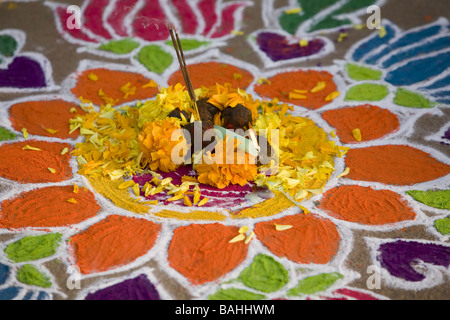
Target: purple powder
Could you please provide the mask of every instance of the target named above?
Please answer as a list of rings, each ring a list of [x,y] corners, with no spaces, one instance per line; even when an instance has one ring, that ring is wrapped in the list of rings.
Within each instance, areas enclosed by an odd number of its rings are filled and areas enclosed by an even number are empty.
[[[125,301],[130,300],[160,300],[159,294],[154,286],[148,279],[145,275],[141,275],[136,278],[124,281],[120,283],[87,295],[86,300],[121,300]]]
[[[428,244],[411,241],[399,241],[395,242],[387,243],[381,245],[379,249],[380,253],[378,259],[381,263],[382,267],[388,270],[391,275],[408,281],[417,282],[424,280],[425,276],[422,274],[417,272],[412,266],[419,261],[423,261],[424,263],[431,264],[438,266],[449,267],[450,263],[450,247],[433,244]]]
[[[311,56],[318,53],[325,47],[325,43],[321,39],[316,39],[309,41],[308,45],[302,48],[297,41],[297,43],[291,43],[283,36],[275,33],[265,32],[259,34],[257,38],[257,42],[261,50],[265,52],[269,57],[272,60],[276,62],[278,61]]]
[[[16,57],[6,70],[0,70],[0,87],[15,88],[21,89],[32,88],[41,88],[46,87],[46,81],[45,74],[41,66],[38,62],[27,57]]]
[[[244,186],[231,185],[223,189],[218,189],[208,185],[203,184],[199,184],[202,197],[206,197],[210,199],[203,207],[217,207],[229,209],[243,205],[246,201],[245,196],[253,192],[253,184],[250,183]],[[162,177],[163,179],[172,178],[172,183],[176,185],[181,185],[183,176],[198,177],[195,171],[191,165],[181,167],[175,171],[170,173],[158,172]],[[171,202],[166,201],[171,197],[164,193],[163,193],[146,197],[146,199],[152,201],[157,200],[167,205],[168,203],[175,205],[184,206],[184,201],[180,200]],[[139,184],[142,188],[145,184],[153,179],[152,174],[145,174],[140,176],[135,176],[133,179],[135,183]],[[141,188],[141,196],[145,196],[143,191]],[[193,191],[193,185],[190,190]]]
[[[450,127],[445,133],[443,137],[441,138],[448,140],[450,140]]]

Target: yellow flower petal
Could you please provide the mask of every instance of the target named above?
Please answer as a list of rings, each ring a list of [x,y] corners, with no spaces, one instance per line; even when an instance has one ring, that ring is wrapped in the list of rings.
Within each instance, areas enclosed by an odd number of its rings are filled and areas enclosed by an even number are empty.
[[[24,150],[37,151],[41,151],[41,149],[29,146],[30,145],[27,145],[21,149]]]
[[[321,91],[325,89],[326,87],[326,82],[322,81],[320,82],[318,82],[316,86],[309,92],[314,93],[316,93]]]
[[[229,243],[234,243],[244,241],[246,238],[245,234],[239,234],[239,235],[235,237],[231,240],[230,239]]]
[[[28,139],[28,132],[26,128],[22,128],[22,130],[21,130],[25,139]]]
[[[254,238],[255,234],[253,231],[245,240],[245,244],[247,244]]]
[[[69,150],[67,147],[63,149],[61,153],[61,155],[64,155],[68,153],[69,151]]]
[[[335,100],[338,96],[339,98],[340,92],[336,91],[331,93],[325,98],[326,103],[327,102],[329,102]]]
[[[73,192],[74,194],[78,194],[79,192],[79,186],[76,184],[74,184]]]
[[[350,173],[350,169],[351,168],[347,167],[342,174],[341,174],[336,178],[340,178],[346,176]]]
[[[50,168],[49,166],[48,170],[53,174],[57,173],[55,172],[57,171],[53,168]]]
[[[239,232],[240,234],[244,234],[248,232],[249,231],[249,227],[248,226],[244,226],[240,228]]]
[[[290,229],[294,227],[291,225],[281,225],[275,224],[275,227],[277,231],[285,231]]]
[[[48,128],[47,127],[46,131],[49,132],[49,133],[54,135],[55,134],[59,132],[59,130],[56,130]]]
[[[119,185],[118,188],[119,190],[123,190],[128,188],[134,186],[134,181],[130,180],[131,181],[127,181]]]
[[[75,204],[79,203],[73,198],[71,198],[66,201],[73,204]]]
[[[362,140],[362,134],[360,129],[358,128],[357,128],[352,131],[353,137],[354,137],[356,141],[361,142]]]
[[[300,47],[307,47],[309,45],[309,41],[305,39],[301,39],[299,43]]]
[[[302,8],[300,7],[296,8],[294,8],[285,10],[285,14],[289,15],[294,14],[300,13],[302,10]]]
[[[96,74],[92,73],[91,72],[88,76],[88,79],[92,81],[98,81],[99,79],[99,78]]]
[[[201,207],[206,204],[209,200],[209,198],[205,197],[205,198],[201,200],[198,204],[198,207]]]

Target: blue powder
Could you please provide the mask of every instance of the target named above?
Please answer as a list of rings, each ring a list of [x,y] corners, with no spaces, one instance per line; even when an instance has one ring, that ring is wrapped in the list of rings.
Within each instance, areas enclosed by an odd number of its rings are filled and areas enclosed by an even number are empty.
[[[386,81],[396,86],[412,85],[436,76],[446,70],[450,65],[450,52],[446,52],[435,56],[426,58],[412,61],[401,67],[388,73],[386,77]],[[416,71],[420,70],[420,72]]]
[[[441,26],[432,26],[432,27],[418,31],[409,33],[404,35],[377,54],[373,55],[366,59],[366,63],[371,64],[376,64],[379,60],[392,52],[393,50],[408,46],[419,42],[427,38],[435,35],[441,30]]]
[[[395,29],[389,25],[385,26],[386,31],[386,35],[382,38],[379,37],[378,32],[375,32],[374,36],[371,37],[366,41],[359,46],[354,52],[352,56],[353,60],[359,61],[367,54],[373,51],[386,44],[395,37],[396,33]]]
[[[450,86],[450,75],[436,81],[427,87],[421,88],[418,90],[431,90],[443,88],[449,86]]]
[[[0,285],[1,285],[5,284],[10,274],[10,268],[7,266],[3,264],[0,264]]]
[[[419,47],[415,48],[396,54],[392,56],[382,64],[382,68],[387,68],[391,66],[396,63],[418,56],[422,54],[426,54],[435,51],[439,51],[446,48],[450,47],[450,39],[447,35],[446,37],[439,38],[431,42],[426,43]]]
[[[0,301],[6,301],[14,299],[19,294],[21,289],[17,287],[11,287],[4,289],[0,290]]]

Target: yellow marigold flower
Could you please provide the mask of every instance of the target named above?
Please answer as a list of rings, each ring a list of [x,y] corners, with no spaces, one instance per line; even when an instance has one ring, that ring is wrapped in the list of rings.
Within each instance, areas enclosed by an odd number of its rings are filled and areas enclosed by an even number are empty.
[[[222,189],[230,185],[239,185],[244,186],[250,181],[254,180],[257,174],[257,168],[255,159],[252,155],[237,150],[237,141],[226,139],[219,141],[215,148],[215,154],[213,159],[210,154],[203,157],[202,163],[195,166],[195,169],[198,174],[198,181],[201,183],[210,185]],[[235,143],[234,148],[227,148],[227,143]]]
[[[184,158],[183,151],[187,150],[187,143],[180,129],[178,122],[172,118],[166,118],[166,119],[145,123],[138,138],[143,155],[141,159],[141,166],[145,167],[148,166],[152,171],[160,170],[164,172],[168,172],[175,171],[182,163],[182,159]]]

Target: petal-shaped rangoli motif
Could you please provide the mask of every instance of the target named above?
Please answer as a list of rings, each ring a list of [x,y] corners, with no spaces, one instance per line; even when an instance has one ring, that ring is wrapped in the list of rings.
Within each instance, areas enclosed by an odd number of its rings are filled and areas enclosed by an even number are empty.
[[[327,192],[321,202],[321,207],[327,211],[332,216],[339,219],[351,222],[369,225],[380,225],[414,219],[416,215],[411,207],[409,207],[406,202],[402,200],[399,194],[388,190],[375,190],[371,188],[367,188],[358,186],[344,186],[330,190]]]
[[[168,259],[171,266],[187,278],[194,284],[201,284],[216,280],[222,276],[236,268],[245,259],[247,252],[247,247],[244,242],[234,243],[228,243],[238,234],[239,228],[235,227],[229,227],[219,224],[209,224],[207,225],[192,225],[176,229],[168,250]]]
[[[316,216],[312,214],[296,214],[298,215],[289,216],[276,220],[258,223],[255,228],[255,232],[258,238],[271,252],[280,257],[284,257],[297,263],[314,264],[326,264],[336,255],[339,248],[340,236],[334,224],[330,221]],[[278,231],[275,225],[282,225],[293,226],[289,229],[284,231]]]
[[[400,125],[397,116],[389,111],[376,106],[368,105],[352,107],[326,111],[322,115],[323,119],[327,121],[332,126],[336,128],[336,132],[341,142],[346,143],[356,143],[357,141],[353,134],[353,130],[358,129],[361,131],[362,137],[361,141],[368,141],[378,139],[390,133],[397,131]]]
[[[159,86],[150,79],[146,78],[140,74],[123,71],[109,70],[102,68],[92,69],[76,74],[77,79],[76,86],[71,91],[77,98],[81,97],[92,102],[96,105],[117,105],[129,102],[149,99],[156,95]]]
[[[131,218],[115,215],[117,216],[110,216],[104,220],[92,226],[86,230],[72,237],[70,243],[70,250],[72,254],[76,259],[76,263],[82,273],[87,274],[105,271],[125,265],[134,261],[148,252],[154,245],[160,229],[159,225],[144,219]]]
[[[70,134],[69,120],[73,118],[78,114],[84,114],[84,111],[79,107],[76,104],[62,100],[52,100],[50,101],[32,101],[20,103],[13,105],[10,110],[10,116],[13,126],[16,131],[20,131],[25,127],[30,134],[64,139],[71,138],[76,138],[79,134],[79,129]]]
[[[246,89],[250,85],[253,80],[253,75],[249,72],[243,69],[227,64],[215,62],[207,62],[203,63],[193,64],[188,66],[189,75],[193,84],[194,88],[200,88],[201,86],[210,87],[216,85],[216,83],[224,84],[225,83],[231,83],[234,88]],[[173,85],[177,83],[184,83],[184,80],[181,71],[176,71],[169,79],[169,84]]]
[[[305,70],[299,70],[297,71],[287,72],[278,74],[268,79],[262,84],[255,86],[255,92],[261,95],[272,99],[277,98],[282,101],[314,110],[332,102],[327,100],[328,96],[337,90],[337,87],[333,80],[333,75],[325,71]],[[319,83],[325,83],[325,86],[320,91],[312,90],[317,87]],[[291,94],[295,92],[295,96]]]
[[[62,187],[51,187],[34,190],[20,195],[14,199],[4,201],[1,205],[2,209],[0,213],[0,227],[7,228],[25,228],[30,227],[35,228],[62,227],[79,223],[96,215],[101,208],[97,203],[94,196],[91,192],[81,189],[74,194],[74,186],[66,186]],[[68,202],[69,199],[73,199],[76,201]]]
[[[430,156],[431,155],[415,148],[403,145],[385,145],[349,150],[346,160],[346,164],[350,168],[350,172],[347,177],[353,180],[370,181],[394,185],[411,185],[436,179],[450,174],[450,166],[441,162]]]
[[[2,177],[22,183],[37,183],[60,182],[69,179],[72,175],[72,171],[69,163],[70,157],[69,153],[61,154],[65,148],[72,149],[70,145],[62,143],[52,143],[41,141],[33,141],[28,141],[2,145],[0,148],[0,177]],[[38,149],[39,150],[31,150],[27,147]],[[49,171],[50,167],[54,172]]]

